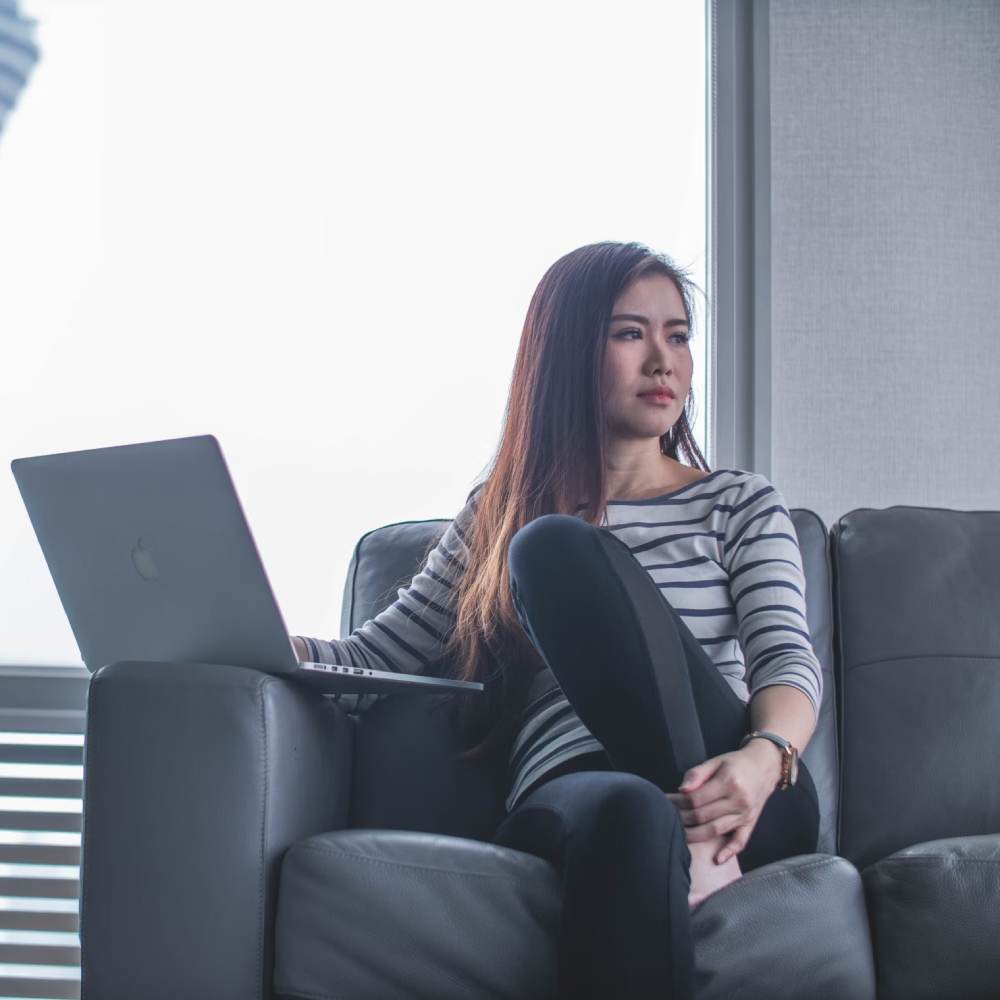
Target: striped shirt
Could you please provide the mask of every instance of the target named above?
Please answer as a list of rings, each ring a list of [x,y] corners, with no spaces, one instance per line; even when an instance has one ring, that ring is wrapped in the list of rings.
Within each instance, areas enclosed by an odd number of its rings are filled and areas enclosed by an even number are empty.
[[[760,689],[780,683],[796,687],[808,697],[818,718],[823,688],[821,667],[812,648],[806,616],[804,572],[797,537],[783,496],[762,474],[738,470],[717,470],[700,480],[657,497],[635,501],[608,501],[603,526],[623,541],[700,643],[733,691],[745,703]],[[431,672],[454,621],[454,586],[468,563],[467,533],[482,484],[475,488],[409,585],[398,590],[395,602],[344,639],[326,640],[302,637],[315,661],[416,673]],[[531,690],[510,754],[512,782],[505,804],[510,811],[542,775],[573,757],[604,749],[582,724],[548,670],[542,672]],[[385,695],[335,696],[348,711],[364,711]]]

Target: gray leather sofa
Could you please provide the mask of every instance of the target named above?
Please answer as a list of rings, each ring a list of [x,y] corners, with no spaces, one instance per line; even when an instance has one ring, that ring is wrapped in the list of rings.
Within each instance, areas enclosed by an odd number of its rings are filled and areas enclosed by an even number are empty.
[[[546,861],[488,843],[503,810],[505,762],[457,764],[450,756],[457,744],[439,695],[392,696],[356,717],[314,691],[263,673],[223,665],[117,662],[95,672],[90,686],[85,750],[81,928],[84,1000],[153,1000],[542,998],[553,995],[560,888],[557,873]],[[811,510],[791,511],[803,554],[812,642],[827,675],[821,720],[804,756],[819,788],[822,816],[819,851],[756,869],[707,899],[693,914],[699,998],[966,1000],[1000,996],[1000,514],[898,506],[851,511],[829,531]],[[342,634],[376,614],[410,578],[446,520],[392,524],[364,535],[355,550],[344,592]]]

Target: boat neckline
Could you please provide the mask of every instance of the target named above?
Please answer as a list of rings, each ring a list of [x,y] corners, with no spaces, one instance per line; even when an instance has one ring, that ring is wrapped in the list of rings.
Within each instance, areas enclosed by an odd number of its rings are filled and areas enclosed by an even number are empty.
[[[639,500],[608,500],[607,505],[638,505],[655,503],[662,500],[667,499],[692,487],[701,485],[724,473],[736,471],[728,469],[718,469],[704,477],[693,482],[688,483],[669,492],[652,497]]]

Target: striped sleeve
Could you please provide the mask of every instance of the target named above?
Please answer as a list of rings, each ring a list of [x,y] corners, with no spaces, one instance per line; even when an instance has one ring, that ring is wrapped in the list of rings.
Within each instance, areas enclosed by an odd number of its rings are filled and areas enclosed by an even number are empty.
[[[751,473],[740,489],[725,526],[722,554],[729,578],[730,591],[737,618],[739,642],[746,659],[747,683],[751,698],[758,690],[781,683],[798,688],[809,698],[818,719],[823,690],[822,670],[812,646],[806,615],[804,571],[797,536],[782,494],[761,474]]]
[[[415,674],[430,672],[454,624],[454,600],[456,584],[469,563],[468,530],[471,525],[481,485],[469,494],[463,507],[446,528],[438,542],[407,586],[398,589],[396,600],[377,615],[356,628],[346,638],[326,640],[299,635],[309,650],[312,661]],[[336,695],[330,696],[348,712],[364,712],[387,695],[370,694]]]

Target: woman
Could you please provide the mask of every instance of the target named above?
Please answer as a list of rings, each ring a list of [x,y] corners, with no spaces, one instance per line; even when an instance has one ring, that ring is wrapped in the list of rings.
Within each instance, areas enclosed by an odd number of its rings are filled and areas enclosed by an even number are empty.
[[[813,732],[822,695],[822,674],[808,638],[801,557],[784,499],[763,476],[740,470],[709,470],[689,430],[692,310],[690,281],[668,258],[640,244],[604,242],[576,249],[550,267],[533,295],[518,348],[501,442],[491,468],[395,603],[342,641],[292,637],[301,658],[414,672],[441,672],[486,683],[484,694],[454,701],[456,718],[473,744],[464,756],[508,753],[512,786],[494,842],[549,859],[562,874],[563,900],[558,976],[562,997],[691,997],[694,958],[688,909],[753,867],[816,849],[819,817],[815,786],[801,763],[796,783],[784,789],[782,738],[802,752]],[[363,711],[377,698],[367,694],[350,706]],[[778,737],[743,738],[758,729]]]

